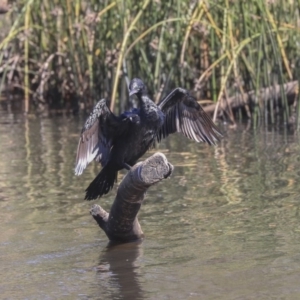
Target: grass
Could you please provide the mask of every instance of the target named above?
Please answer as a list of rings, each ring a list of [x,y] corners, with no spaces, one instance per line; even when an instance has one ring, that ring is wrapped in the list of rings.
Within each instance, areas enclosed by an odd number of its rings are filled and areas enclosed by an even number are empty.
[[[201,99],[217,102],[215,118],[223,111],[223,115],[233,123],[239,118],[251,118],[256,122],[263,120],[267,123],[288,122],[293,112],[298,115],[299,105],[290,106],[282,88],[281,101],[275,100],[268,103],[258,98],[255,104],[246,103],[240,111],[232,111],[229,107],[225,109],[227,98],[253,90],[258,91],[262,88],[299,79],[297,68],[300,64],[300,1],[275,0],[271,1],[231,1],[227,0],[187,1],[174,0],[170,1],[152,0],[137,1],[131,0],[103,1],[61,0],[51,1],[29,0],[17,2],[6,16],[9,29],[2,37],[0,44],[0,90],[10,94],[21,93],[25,113],[50,109],[90,109],[99,98],[106,97],[111,98],[111,108],[116,111],[124,109],[128,106],[126,87],[129,78],[140,77],[144,79],[154,99],[158,100],[166,92],[176,86],[182,86],[193,91]]]

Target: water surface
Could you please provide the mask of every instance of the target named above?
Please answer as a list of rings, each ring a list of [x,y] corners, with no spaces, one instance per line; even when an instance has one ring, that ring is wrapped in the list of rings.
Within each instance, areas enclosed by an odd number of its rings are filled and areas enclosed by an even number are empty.
[[[176,168],[172,177],[151,188],[138,216],[146,237],[142,242],[109,247],[106,237],[89,214],[92,203],[98,203],[108,210],[113,200],[116,189],[100,200],[89,202],[83,201],[84,190],[99,170],[97,165],[92,163],[80,178],[73,175],[74,161],[79,131],[84,120],[79,118],[27,119],[1,112],[0,121],[0,261],[0,285],[1,299],[300,299],[300,229],[299,210],[300,188],[300,148],[297,134],[271,129],[248,130],[242,126],[237,130],[224,129],[225,137],[216,148],[194,143],[174,135],[167,139],[159,148]]]

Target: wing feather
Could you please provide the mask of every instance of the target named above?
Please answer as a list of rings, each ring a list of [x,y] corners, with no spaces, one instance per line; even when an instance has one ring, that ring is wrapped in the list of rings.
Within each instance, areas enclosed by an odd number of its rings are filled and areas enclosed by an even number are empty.
[[[165,113],[166,117],[163,125],[157,134],[157,140],[159,141],[163,138],[167,137],[168,135],[176,132],[180,132],[187,137],[197,142],[205,142],[211,145],[216,143],[222,135],[209,116],[208,116],[203,109],[198,103],[195,98],[190,95],[187,90],[181,88],[177,88],[164,98],[158,105],[161,110]]]
[[[81,175],[84,170],[91,161],[95,160],[99,162],[103,165],[108,159],[111,146],[112,142],[114,136],[113,131],[117,124],[117,117],[112,113],[107,105],[106,99],[101,99],[95,106],[93,110],[88,118],[85,123],[82,130],[77,149],[76,161],[75,166],[75,175]]]

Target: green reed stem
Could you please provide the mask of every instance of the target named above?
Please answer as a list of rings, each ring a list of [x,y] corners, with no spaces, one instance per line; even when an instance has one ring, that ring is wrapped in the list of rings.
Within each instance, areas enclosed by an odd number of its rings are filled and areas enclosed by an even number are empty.
[[[144,11],[150,2],[150,0],[145,0],[141,9],[136,16],[130,25],[124,36],[120,52],[116,69],[116,73],[115,75],[113,88],[111,100],[111,104],[110,107],[112,111],[114,108],[115,101],[117,90],[118,83],[121,69],[124,56],[125,52],[126,45],[132,30],[133,30],[140,17],[141,17]]]

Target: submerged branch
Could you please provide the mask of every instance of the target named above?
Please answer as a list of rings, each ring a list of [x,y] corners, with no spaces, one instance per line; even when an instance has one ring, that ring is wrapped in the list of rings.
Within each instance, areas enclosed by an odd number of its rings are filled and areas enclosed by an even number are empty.
[[[259,103],[259,101],[263,101],[268,102],[272,100],[277,100],[281,99],[282,92],[286,95],[287,99],[289,105],[292,105],[296,99],[298,92],[299,87],[298,86],[298,81],[293,81],[280,86],[279,84],[265,88],[260,89],[256,94],[256,91],[251,91],[247,93],[237,95],[230,98],[226,101],[221,101],[219,106],[217,106],[217,103],[207,106],[203,109],[208,113],[211,114],[218,108],[217,114],[219,115],[229,107],[232,109],[235,109],[243,107],[246,105],[253,105]]]
[[[144,161],[136,164],[132,168],[123,179],[118,189],[118,191],[110,212],[108,213],[98,205],[94,205],[91,209],[90,213],[103,231],[105,232],[110,241],[129,242],[143,238],[144,234],[137,218],[137,214],[142,204],[145,193],[149,187],[170,176],[173,170],[173,166],[168,162],[165,156],[161,153],[156,153]]]

